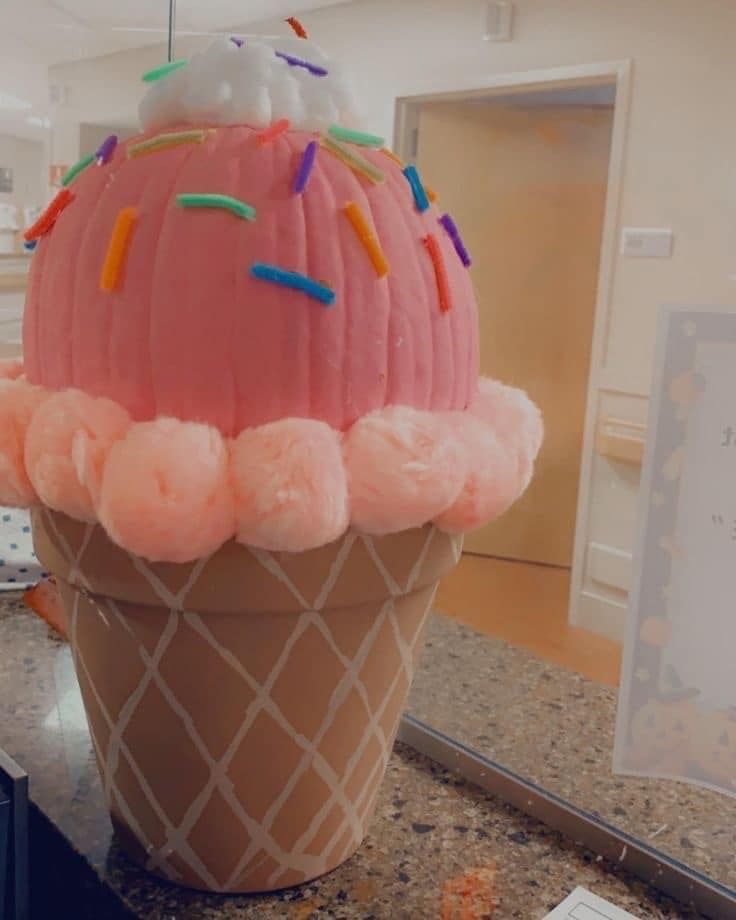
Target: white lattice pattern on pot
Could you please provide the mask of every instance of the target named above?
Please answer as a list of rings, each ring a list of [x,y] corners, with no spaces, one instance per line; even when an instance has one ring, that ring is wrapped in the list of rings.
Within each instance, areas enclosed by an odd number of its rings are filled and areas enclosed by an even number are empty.
[[[175,880],[181,877],[171,857],[181,860],[207,889],[232,891],[245,871],[254,872],[253,860],[260,855],[260,862],[270,858],[276,866],[268,877],[268,884],[276,888],[288,872],[307,879],[328,870],[327,857],[343,838],[342,859],[358,845],[394,740],[386,736],[381,720],[403,677],[407,688],[412,678],[414,654],[425,619],[420,617],[414,634],[405,639],[395,613],[395,600],[414,589],[433,539],[450,539],[455,557],[459,558],[462,541],[431,528],[404,586],[399,584],[370,538],[352,533],[346,536],[315,599],[310,603],[272,553],[250,549],[264,570],[288,589],[303,611],[264,679],[259,681],[209,628],[205,617],[186,608],[187,597],[209,560],[201,559],[182,588],[174,592],[140,559],[129,557],[169,613],[152,653],[139,643],[144,672],[114,719],[109,711],[77,643],[79,594],[75,594],[71,620],[71,637],[78,673],[83,674],[110,733],[106,751],[92,735],[110,807],[117,802],[118,810],[148,855],[148,867]],[[223,754],[214,758],[190,715],[162,675],[161,664],[179,630],[191,628],[242,680],[252,697],[244,717]],[[175,717],[180,720],[206,768],[207,777],[179,821],[172,821],[152,790],[125,739],[125,733],[145,692],[155,686]],[[320,724],[311,741],[299,732],[272,697],[272,690],[300,639],[311,626],[317,630],[343,669]],[[267,714],[301,752],[297,764],[260,821],[249,815],[234,791],[227,772],[232,760],[260,713]],[[361,541],[383,579],[389,596],[351,656],[342,651],[322,611],[357,540]],[[189,842],[189,836],[216,790],[251,840],[227,878],[216,878]],[[330,793],[294,844],[284,849],[272,834],[273,826],[301,777],[311,766]],[[349,692],[356,691],[369,717],[361,737],[340,776],[318,749]],[[375,707],[360,673],[384,624],[388,624],[402,664]],[[130,625],[114,600],[90,595],[81,564],[95,526],[89,525],[78,550],[74,551],[47,514],[46,520],[71,568],[70,582],[83,590],[107,625],[110,618],[132,635]],[[115,782],[120,756],[124,757],[149,806],[165,830],[165,842],[157,847],[150,841]],[[355,794],[346,790],[366,748],[374,739],[380,747],[380,757]],[[334,805],[339,807],[343,817],[318,857],[307,851]]]

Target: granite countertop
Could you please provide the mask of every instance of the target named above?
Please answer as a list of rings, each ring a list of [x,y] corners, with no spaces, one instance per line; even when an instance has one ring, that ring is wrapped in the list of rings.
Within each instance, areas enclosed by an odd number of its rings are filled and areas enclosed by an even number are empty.
[[[370,836],[355,857],[334,873],[301,888],[263,897],[222,897],[187,891],[160,882],[133,866],[118,848],[104,804],[68,646],[50,633],[45,624],[24,609],[17,595],[0,595],[0,744],[30,774],[32,896],[36,916],[99,920],[138,917],[148,920],[243,918],[305,920],[318,917],[405,920],[505,918],[540,919],[580,883],[644,919],[697,918],[633,880],[621,870],[572,845],[542,825],[504,805],[399,744],[390,762]],[[460,903],[472,886],[466,881],[471,871],[477,891],[473,905]],[[498,902],[494,905],[490,883],[494,875]]]
[[[729,888],[736,889],[736,800],[717,792],[674,781],[613,774],[612,766],[617,692],[491,636],[484,635],[452,619],[435,614],[431,620],[421,666],[414,683],[407,709],[412,715],[569,802]],[[464,663],[461,680],[456,679],[459,660]]]

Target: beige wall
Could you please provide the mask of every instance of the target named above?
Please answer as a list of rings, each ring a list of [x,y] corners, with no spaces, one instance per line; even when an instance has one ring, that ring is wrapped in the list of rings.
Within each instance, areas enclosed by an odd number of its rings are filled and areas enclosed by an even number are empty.
[[[612,291],[612,311],[606,339],[604,367],[595,368],[601,410],[633,419],[645,418],[657,304],[668,301],[720,304],[736,301],[736,285],[730,276],[736,272],[736,119],[733,114],[733,87],[736,83],[736,2],[725,0],[516,0],[515,37],[510,43],[483,42],[484,0],[364,0],[304,16],[309,31],[327,50],[342,57],[354,74],[370,128],[391,137],[396,97],[480,85],[492,74],[631,58],[633,62],[632,96],[620,215],[622,226],[671,226],[675,234],[674,258],[660,261],[615,259]],[[94,120],[131,113],[141,92],[140,72],[163,55],[159,48],[54,69],[53,78],[73,85],[75,105],[90,109],[78,120]],[[594,463],[588,540],[630,553],[635,523],[638,476],[633,470],[599,459]],[[612,635],[620,634],[625,593],[587,579],[581,612],[584,619]],[[271,22],[260,29],[273,31],[284,26]],[[186,53],[189,47],[181,41],[178,52]],[[107,69],[111,83],[100,81]]]
[[[130,133],[129,127],[106,124],[94,124],[84,123],[80,125],[79,136],[79,142],[80,156],[84,156],[95,152],[107,137],[113,134],[124,137]]]
[[[632,93],[620,212],[620,226],[670,226],[676,235],[672,260],[632,260],[616,256],[603,367],[594,369],[600,412],[638,421],[645,420],[657,306],[666,301],[725,304],[736,302],[736,169],[731,151],[736,147],[736,122],[731,111],[736,69],[733,41],[736,31],[736,4],[729,0],[647,0],[516,0],[515,37],[510,43],[487,43],[482,40],[483,3],[446,0],[376,0],[309,16],[310,30],[326,47],[348,60],[364,95],[370,128],[392,134],[395,97],[483,85],[488,75],[632,58],[633,66]],[[626,604],[627,555],[631,552],[636,523],[639,478],[637,469],[597,458],[593,462],[587,541],[600,546],[597,568],[609,584],[586,577],[578,620],[612,637],[621,637]]]

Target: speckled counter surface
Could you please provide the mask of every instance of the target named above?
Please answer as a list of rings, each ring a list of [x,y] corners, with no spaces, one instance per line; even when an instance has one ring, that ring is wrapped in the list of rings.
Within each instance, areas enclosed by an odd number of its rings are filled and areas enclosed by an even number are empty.
[[[407,708],[413,716],[588,812],[600,816],[610,824],[731,889],[736,889],[736,798],[675,781],[615,775],[612,770],[617,693],[493,637],[482,634],[442,615],[432,616],[422,661]],[[457,678],[459,661],[463,663],[461,678]]]
[[[533,821],[522,816],[400,745],[391,760],[370,836],[356,856],[336,872],[312,884],[274,896],[225,898],[189,892],[159,882],[131,865],[116,844],[105,808],[67,645],[51,637],[44,624],[23,608],[16,596],[0,595],[0,745],[29,772],[33,809],[32,882],[38,917],[73,917],[77,920],[134,917],[150,920],[241,918],[308,920],[313,917],[454,920],[464,913],[443,911],[443,890],[467,871],[496,865],[497,907],[490,902],[467,916],[540,920],[578,884],[585,885],[642,918],[691,918],[696,916],[662,898]]]

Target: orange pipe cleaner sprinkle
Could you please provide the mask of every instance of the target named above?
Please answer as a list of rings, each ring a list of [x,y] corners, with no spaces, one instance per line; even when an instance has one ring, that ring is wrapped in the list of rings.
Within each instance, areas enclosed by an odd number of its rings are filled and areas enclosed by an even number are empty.
[[[259,144],[263,145],[274,140],[289,130],[290,126],[290,119],[284,118],[273,123],[267,128],[259,133],[257,136]]]
[[[42,236],[50,230],[61,212],[74,198],[73,193],[66,187],[59,191],[47,208],[40,216],[24,233],[24,239],[29,242]]]
[[[133,229],[138,218],[137,208],[127,207],[120,211],[116,219],[108,247],[100,278],[100,286],[103,291],[112,292],[118,286],[128,251]]]
[[[383,277],[389,273],[389,264],[382,249],[377,237],[370,227],[369,223],[359,207],[355,202],[351,202],[344,209],[347,216],[356,232],[359,239],[365,248],[378,276]]]
[[[423,241],[428,251],[433,263],[439,295],[440,305],[441,312],[447,312],[452,308],[452,304],[449,280],[443,256],[438,240],[433,234],[429,234]]]
[[[436,192],[425,184],[425,190],[428,198],[432,203],[436,202],[438,197]]]
[[[405,165],[399,156],[389,149],[385,147],[380,148],[380,152],[387,156],[396,163],[403,169]]]
[[[295,17],[290,17],[285,20],[291,27],[298,37],[304,39],[308,39],[308,34],[301,22]]]

